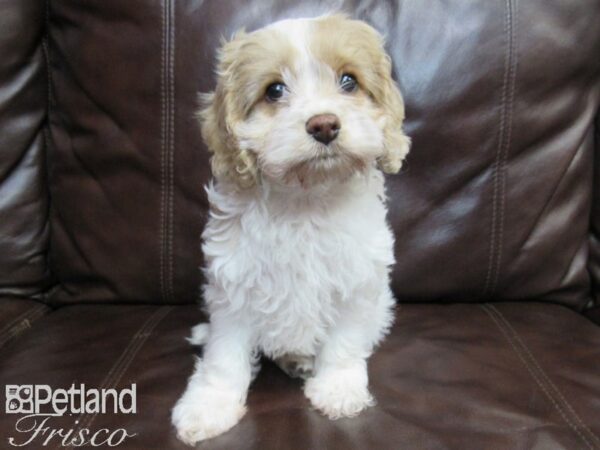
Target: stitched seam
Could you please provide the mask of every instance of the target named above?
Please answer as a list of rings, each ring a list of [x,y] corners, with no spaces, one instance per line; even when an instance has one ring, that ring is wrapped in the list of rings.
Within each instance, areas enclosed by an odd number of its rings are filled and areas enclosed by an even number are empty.
[[[127,368],[149,335],[145,330],[151,330],[172,308],[167,308],[163,315],[159,314],[161,310],[157,311],[149,317],[139,330],[133,336],[125,350],[120,356],[103,381],[101,385],[101,389],[108,388],[112,388],[119,380],[121,376],[123,368]],[[81,429],[85,428],[89,428],[93,419],[97,413],[94,413],[91,417],[81,413],[75,423],[80,422],[77,430],[75,434]]]
[[[106,376],[101,383],[99,388],[101,389],[106,388],[114,373],[117,367],[121,365],[123,360],[128,356],[132,348],[136,342],[136,340],[139,330],[132,337],[125,348],[125,349],[113,365]],[[81,419],[85,419],[86,413],[80,413],[74,423],[79,425],[76,429],[73,434],[75,435],[84,427],[84,423]],[[151,320],[153,316],[150,316],[144,323],[140,329],[144,329]],[[63,448],[61,447],[63,446],[59,444],[55,449]]]
[[[120,381],[123,375],[130,366],[133,360],[137,354],[149,337],[151,333],[173,308],[174,307],[166,307],[159,310],[153,315],[153,319],[147,326],[143,332],[139,332],[136,337],[138,343],[130,352],[127,358],[122,361],[124,361],[119,371],[116,370],[108,388],[115,388]],[[85,425],[82,427],[90,428],[98,413],[97,411],[87,418]]]
[[[500,271],[502,259],[504,233],[506,198],[507,162],[511,142],[512,132],[513,109],[516,83],[516,76],[518,61],[518,52],[516,51],[517,35],[517,0],[510,0],[509,4],[511,8],[510,35],[510,62],[508,104],[506,113],[508,117],[505,124],[506,128],[502,156],[501,154],[500,189],[500,212],[499,229],[497,241],[497,250],[494,276],[491,283],[490,289],[490,293],[494,293],[497,287]]]
[[[165,198],[166,170],[165,163],[166,141],[166,97],[165,93],[166,79],[165,73],[166,63],[166,33],[165,0],[161,0],[161,26],[162,30],[161,39],[161,67],[160,90],[161,114],[160,147],[160,208],[159,217],[160,221],[159,230],[159,273],[160,291],[162,299],[166,300],[165,277],[165,266],[164,262],[165,254],[165,237]]]
[[[582,440],[587,446],[589,448],[593,450],[595,448],[581,432],[577,426],[568,418],[565,412],[547,389],[543,382],[539,378],[534,369],[527,360],[516,344],[515,341],[502,323],[498,319],[489,305],[479,305],[489,316],[496,325],[507,340],[536,383],[553,405],[565,422]]]
[[[45,5],[45,26],[46,28],[44,37],[42,43],[42,47],[44,55],[46,69],[47,79],[47,118],[49,122],[49,112],[52,101],[52,81],[50,65],[49,41],[50,19],[50,11],[49,0],[46,0]]]
[[[125,349],[117,359],[100,385],[100,389],[114,388],[117,384],[125,371],[130,365],[134,358],[150,335],[153,329],[172,311],[173,307],[161,307],[148,318],[131,338]],[[97,414],[88,415],[85,413],[80,413],[75,421],[78,425],[72,435],[77,435],[81,429],[89,427]],[[60,444],[54,450],[62,448]]]
[[[169,56],[169,60],[170,102],[170,131],[169,154],[169,218],[168,227],[169,231],[168,238],[168,266],[169,270],[168,275],[168,288],[169,300],[174,300],[173,283],[174,272],[173,249],[174,213],[174,168],[175,146],[175,69],[174,65],[175,55],[175,0],[169,2],[170,7],[169,20],[170,25]]]
[[[25,329],[30,328],[32,323],[44,315],[46,310],[46,305],[36,305],[22,313],[12,320],[0,330],[0,347],[4,346],[7,342],[21,334]]]
[[[517,341],[528,356],[531,362],[537,369],[540,375],[559,398],[563,404],[571,413],[574,419],[580,424],[581,428],[587,432],[592,439],[600,444],[600,440],[582,420],[571,405],[566,399],[557,387],[542,368],[533,354],[506,317],[493,305],[488,305],[499,317],[511,331]]]
[[[161,50],[161,194],[160,217],[160,288],[163,301],[169,302],[174,298],[173,277],[174,271],[173,248],[174,187],[174,142],[175,114],[174,55],[175,51],[174,0],[162,0],[161,5],[162,35]]]
[[[30,314],[36,309],[40,308],[43,305],[35,305],[33,306],[19,314],[0,329],[0,337],[9,332],[10,329],[17,323],[22,320]]]
[[[47,90],[46,97],[47,102],[45,124],[43,130],[44,150],[43,154],[44,160],[44,177],[47,181],[49,177],[48,163],[50,150],[51,138],[51,131],[50,127],[51,117],[51,112],[53,100],[52,89],[52,79],[49,44],[50,38],[50,0],[45,0],[45,25],[44,36],[42,42],[42,48],[44,55],[46,74],[46,86]],[[50,264],[50,244],[48,244],[44,252],[44,258],[45,268],[47,273],[51,273]],[[50,218],[51,197],[50,189],[47,187],[46,200],[47,198],[46,217],[46,225],[49,226]],[[49,289],[47,289],[40,295],[43,300],[50,298],[52,293],[62,285],[60,281]]]
[[[551,402],[564,420],[575,433],[585,442],[588,447],[593,450],[594,448],[581,432],[576,425],[571,422],[563,410],[538,377],[533,369],[515,343],[514,339],[510,335],[503,325],[500,322],[488,305],[479,305],[490,317],[505,337],[534,380]]]
[[[500,119],[498,141],[495,158],[492,167],[492,184],[493,188],[492,201],[492,214],[490,236],[488,264],[484,287],[484,297],[492,294],[491,288],[496,258],[495,258],[497,243],[496,229],[497,225],[498,205],[499,179],[500,178],[499,171],[505,137],[506,117],[506,103],[508,90],[511,56],[511,28],[512,24],[510,0],[505,0],[504,34],[507,40],[506,47],[500,106]]]

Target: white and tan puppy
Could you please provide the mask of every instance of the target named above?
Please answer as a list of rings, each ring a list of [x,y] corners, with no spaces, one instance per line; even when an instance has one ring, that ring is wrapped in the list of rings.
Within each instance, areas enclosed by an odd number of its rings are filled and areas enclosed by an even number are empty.
[[[332,419],[355,415],[375,402],[368,391],[367,359],[392,325],[394,301],[388,285],[390,267],[394,263],[393,236],[387,224],[383,173],[397,173],[410,145],[402,130],[404,111],[402,98],[392,79],[390,58],[385,54],[382,37],[367,24],[337,14],[317,18],[281,21],[251,33],[240,32],[219,51],[217,90],[205,97],[205,105],[200,114],[203,136],[211,152],[214,181],[206,188],[212,211],[203,234],[203,250],[206,259],[204,297],[211,324],[195,326],[191,341],[206,346],[186,389],[171,415],[179,437],[189,444],[218,435],[234,426],[243,417],[248,388],[261,354],[278,360],[283,367],[306,378],[304,392],[314,407]]]

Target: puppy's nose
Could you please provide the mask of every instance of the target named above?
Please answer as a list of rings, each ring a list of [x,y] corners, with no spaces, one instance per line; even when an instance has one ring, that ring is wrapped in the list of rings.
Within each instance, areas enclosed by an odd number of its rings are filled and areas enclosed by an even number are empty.
[[[320,114],[312,117],[306,122],[306,131],[316,140],[326,145],[335,139],[339,133],[341,127],[339,119],[335,114]]]

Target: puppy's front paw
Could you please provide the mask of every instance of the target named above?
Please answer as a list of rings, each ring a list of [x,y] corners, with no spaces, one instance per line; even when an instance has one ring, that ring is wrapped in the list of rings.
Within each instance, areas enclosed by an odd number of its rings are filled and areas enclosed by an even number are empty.
[[[356,415],[366,408],[374,405],[375,401],[369,392],[367,386],[367,376],[359,371],[352,369],[343,369],[328,372],[327,374],[316,376],[307,380],[304,389],[305,394],[315,408],[333,420],[343,417],[351,417]]]
[[[176,429],[178,438],[188,445],[192,445],[199,441],[209,439],[225,432],[237,424],[246,411],[245,406],[235,394],[227,391],[208,388],[200,389],[186,392],[177,403],[172,412],[172,422]]]

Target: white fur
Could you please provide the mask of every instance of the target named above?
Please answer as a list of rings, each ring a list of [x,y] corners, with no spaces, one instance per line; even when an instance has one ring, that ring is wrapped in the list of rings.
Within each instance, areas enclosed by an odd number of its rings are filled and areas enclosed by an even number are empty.
[[[205,345],[208,340],[209,332],[210,332],[210,328],[209,324],[205,323],[200,323],[192,328],[192,332],[190,337],[185,339],[192,345],[198,345],[196,346]]]
[[[204,233],[204,252],[207,260],[205,298],[211,320],[210,335],[205,324],[195,327],[192,337],[193,343],[206,343],[204,360],[199,363],[184,395],[175,407],[173,418],[181,439],[189,443],[208,438],[225,431],[235,424],[243,414],[245,397],[257,351],[272,357],[294,354],[316,357],[315,376],[306,381],[305,392],[315,408],[332,418],[354,415],[374,403],[367,389],[366,359],[391,325],[394,300],[388,288],[388,272],[393,260],[393,237],[385,221],[386,209],[383,200],[383,176],[373,167],[366,176],[356,175],[346,182],[317,187],[307,192],[288,191],[284,188],[264,186],[260,189],[241,193],[232,186],[211,184],[207,190],[213,209]]]
[[[203,359],[199,360],[185,392],[174,408],[172,419],[181,439],[190,444],[219,434],[231,428],[243,416],[248,387],[257,368],[257,355],[301,360],[303,373],[313,374],[306,380],[304,391],[314,407],[332,419],[355,415],[375,402],[368,389],[367,358],[391,326],[395,302],[388,286],[390,266],[394,263],[392,233],[387,224],[383,174],[375,167],[382,145],[382,124],[373,119],[374,111],[360,110],[332,88],[328,91],[322,74],[328,72],[305,51],[295,74],[283,74],[291,90],[290,98],[274,122],[259,114],[240,125],[241,145],[257,150],[262,176],[259,185],[241,190],[235,183],[219,180],[206,188],[211,208],[210,216],[203,234],[206,283],[203,293],[211,325],[202,324],[194,328],[190,342],[205,345]],[[311,115],[324,112],[337,114],[343,126],[337,146],[355,154],[365,162],[365,169],[352,171],[344,166],[342,177],[335,163],[321,171],[332,176],[309,185],[285,179],[283,175],[292,166],[315,151],[315,145],[304,129],[304,124]],[[297,45],[302,46],[308,21],[288,21],[281,27],[291,33]],[[314,362],[314,367],[307,367],[307,362]]]

